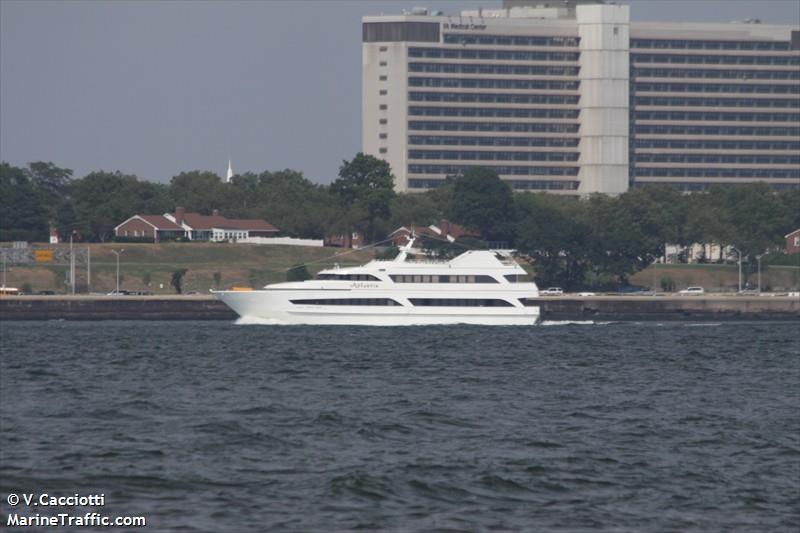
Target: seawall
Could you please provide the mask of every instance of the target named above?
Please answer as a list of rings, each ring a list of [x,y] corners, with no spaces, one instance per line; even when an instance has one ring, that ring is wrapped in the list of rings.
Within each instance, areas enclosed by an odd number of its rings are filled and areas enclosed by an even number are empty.
[[[543,320],[593,320],[597,321],[680,320],[800,320],[800,298],[783,296],[748,296],[728,295],[722,296],[706,295],[701,297],[693,296],[645,296],[543,297],[538,299]],[[123,296],[119,297],[78,295],[74,296],[17,296],[0,298],[0,321],[20,320],[235,320],[237,315],[210,295],[172,296]]]
[[[17,296],[0,298],[0,320],[159,320],[235,320],[238,316],[223,304],[209,295],[173,296],[91,296]]]

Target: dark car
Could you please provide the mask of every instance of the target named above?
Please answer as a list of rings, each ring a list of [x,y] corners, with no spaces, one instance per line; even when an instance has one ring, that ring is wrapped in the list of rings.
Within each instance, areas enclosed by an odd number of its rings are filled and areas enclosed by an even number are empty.
[[[654,291],[651,289],[646,287],[634,285],[626,285],[624,286],[620,286],[616,291],[621,295],[634,295],[643,296],[654,295]]]

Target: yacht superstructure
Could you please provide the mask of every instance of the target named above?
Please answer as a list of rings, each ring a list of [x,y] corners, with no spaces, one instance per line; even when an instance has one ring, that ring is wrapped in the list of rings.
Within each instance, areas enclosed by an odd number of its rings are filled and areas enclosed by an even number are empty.
[[[321,270],[314,280],[270,284],[259,290],[214,291],[215,296],[243,317],[261,319],[287,324],[396,325],[470,324],[491,325],[534,325],[539,317],[539,305],[527,299],[539,297],[536,283],[523,281],[527,273],[518,264],[491,251],[468,251],[449,261],[419,261],[408,259],[413,240],[391,261],[374,260],[362,266]]]

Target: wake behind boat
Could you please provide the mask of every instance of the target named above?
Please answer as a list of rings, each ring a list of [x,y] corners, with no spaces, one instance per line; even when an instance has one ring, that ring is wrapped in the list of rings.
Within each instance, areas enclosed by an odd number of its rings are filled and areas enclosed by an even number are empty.
[[[408,259],[413,240],[404,247],[396,258],[388,261],[374,260],[362,266],[321,270],[314,280],[270,284],[259,290],[240,290],[212,291],[215,296],[244,318],[266,320],[287,324],[344,325],[380,325],[385,326],[451,324],[506,325],[534,325],[539,317],[539,307],[526,299],[539,297],[536,283],[525,281],[526,273],[516,262],[491,251],[468,251],[449,261],[419,261]]]

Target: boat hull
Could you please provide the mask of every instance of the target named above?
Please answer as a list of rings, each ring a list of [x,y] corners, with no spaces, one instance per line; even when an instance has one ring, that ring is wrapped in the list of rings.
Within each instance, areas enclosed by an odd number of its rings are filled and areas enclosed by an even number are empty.
[[[318,291],[298,293],[298,291],[265,289],[249,291],[218,291],[213,294],[243,318],[279,324],[394,326],[463,324],[488,325],[535,325],[539,318],[539,306],[485,307],[419,307],[410,305],[407,298],[392,292],[378,293],[371,292],[368,298],[390,298],[402,304],[389,306],[351,305],[319,305],[295,304],[290,301],[294,299],[331,297],[331,291]],[[419,297],[431,297],[430,293],[421,293]],[[368,296],[359,294],[363,298]]]

